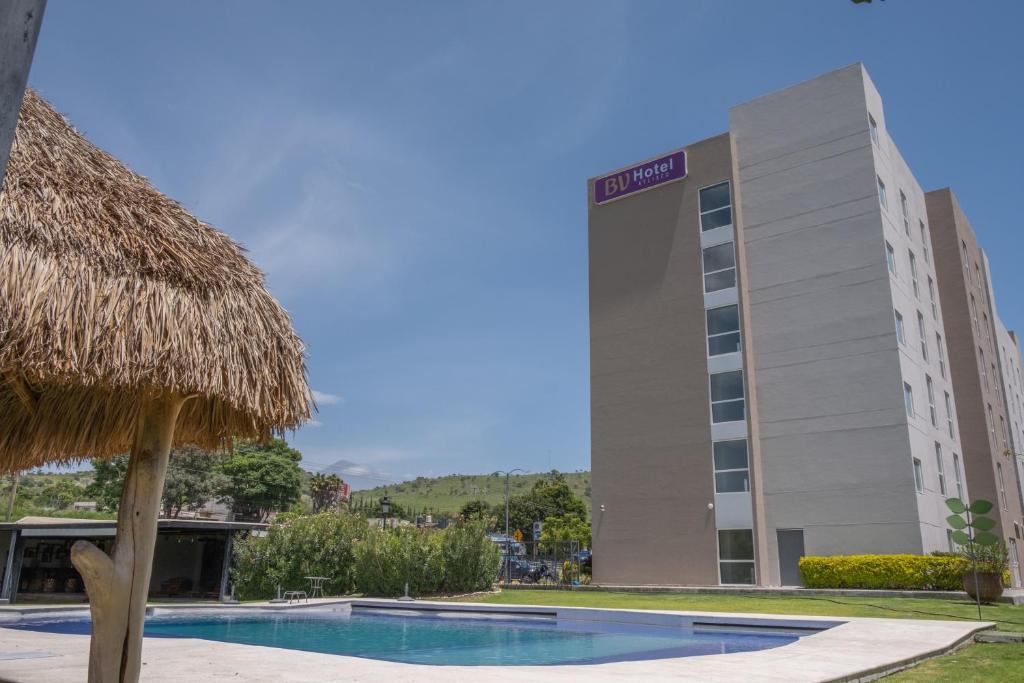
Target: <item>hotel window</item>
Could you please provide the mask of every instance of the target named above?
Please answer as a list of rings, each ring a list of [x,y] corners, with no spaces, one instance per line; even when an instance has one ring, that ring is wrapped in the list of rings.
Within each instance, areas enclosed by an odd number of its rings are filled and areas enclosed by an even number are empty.
[[[996,440],[995,427],[992,407],[991,404],[987,404],[987,420],[992,444],[995,444]]]
[[[1004,418],[1001,414],[999,417],[1000,427],[1003,448],[1005,451],[1008,447],[1008,435]]]
[[[950,394],[948,392],[944,392],[944,399],[947,421],[948,432],[950,437],[954,439],[954,424],[952,407]]]
[[[910,236],[909,217],[907,198],[904,192],[901,190],[899,191],[900,199],[901,211],[905,229],[905,233],[908,237]]]
[[[899,311],[894,309],[895,323],[895,327],[898,341],[900,345],[905,345],[906,343],[904,326],[903,317]]]
[[[978,323],[978,319],[977,312],[976,302],[973,294],[970,294],[970,305],[972,320],[972,324],[974,329],[976,333],[980,334]]]
[[[935,296],[934,285],[933,278],[929,275],[927,279],[930,301],[931,310],[934,320],[937,320],[937,304]]]
[[[921,237],[924,259],[926,263],[930,263],[929,240],[926,227],[923,221],[919,221],[920,235]]]
[[[929,406],[930,416],[930,420],[933,426],[937,427],[937,412],[934,397],[934,391],[933,382],[930,376],[926,375],[926,383],[927,395]]]
[[[872,116],[869,113],[868,117],[869,121],[869,131],[871,139],[874,143],[874,144],[879,145],[879,141],[877,124]]]
[[[699,190],[699,205],[701,228],[703,232],[732,224],[732,217],[730,191],[730,186],[728,181]]]
[[[712,292],[736,286],[735,258],[733,241],[703,249],[704,284],[706,293]]]
[[[980,361],[983,384],[986,389],[988,388],[988,376],[986,363],[983,349],[979,346],[978,350],[980,355]]]
[[[981,287],[982,285],[982,281],[979,264],[976,261],[974,265],[975,267],[975,279],[978,286]]]
[[[1000,505],[1004,510],[1008,508],[1007,499],[1005,489],[1005,484],[1003,474],[1002,464],[997,462],[996,464],[999,489],[999,493]]]
[[[962,258],[967,279],[969,284],[970,278],[970,266],[967,248],[965,243],[962,239],[961,244]]]
[[[959,456],[955,452],[953,455],[954,473],[957,492],[957,497],[963,500],[964,495],[963,490]]]
[[[879,176],[877,178],[878,190],[880,203],[883,208],[887,209],[887,199],[886,188],[884,183]]]
[[[752,530],[748,529],[718,530],[720,575],[721,584],[755,584],[754,548]]]
[[[916,298],[920,299],[916,258],[913,252],[909,250],[909,261],[913,291]]]
[[[923,468],[920,459],[913,457],[913,468],[915,483],[915,487],[918,493],[924,493],[924,481]]]
[[[750,492],[750,486],[747,443],[746,439],[715,442],[713,446],[713,453],[715,473],[715,493]]]
[[[917,317],[918,329],[921,349],[922,357],[926,362],[929,358],[928,353],[927,341],[924,318],[923,314],[918,310]]]
[[[909,383],[904,382],[904,393],[905,407],[908,417],[914,417],[915,413],[914,409],[913,390]]]
[[[730,371],[710,375],[712,423],[740,421],[745,419],[745,403],[742,371]]]
[[[738,352],[740,348],[740,341],[738,304],[731,305],[707,310],[706,315],[708,339],[708,356],[714,356]]]
[[[945,479],[941,445],[937,441],[935,444],[935,452],[939,486],[940,493],[944,496],[947,495],[946,481]]]
[[[894,276],[896,276],[896,266],[894,250],[892,246],[886,241],[886,255],[887,267],[890,273]]]
[[[937,333],[936,334],[937,353],[939,364],[940,374],[944,379],[946,376],[946,370],[944,350],[941,334]]]

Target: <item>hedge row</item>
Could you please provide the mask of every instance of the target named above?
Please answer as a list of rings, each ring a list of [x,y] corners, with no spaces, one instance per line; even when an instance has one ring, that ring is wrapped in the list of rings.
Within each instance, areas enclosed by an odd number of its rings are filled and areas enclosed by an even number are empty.
[[[961,574],[968,568],[969,563],[965,558],[955,555],[849,555],[851,556],[805,557],[800,560],[799,567],[804,586],[810,588],[887,589],[902,590],[962,590]]]
[[[355,591],[368,595],[393,597],[402,595],[407,581],[411,596],[442,592],[461,593],[489,589],[496,575],[500,560],[500,549],[487,536],[482,523],[470,522],[455,525],[444,532],[402,528],[385,530],[368,527],[366,519],[342,512],[292,518],[285,523],[272,525],[265,536],[247,536],[235,542],[232,574],[237,596],[242,599],[267,599],[275,596],[278,585],[284,590],[309,588],[305,576],[323,576],[329,579],[325,587],[329,595],[340,595]]]

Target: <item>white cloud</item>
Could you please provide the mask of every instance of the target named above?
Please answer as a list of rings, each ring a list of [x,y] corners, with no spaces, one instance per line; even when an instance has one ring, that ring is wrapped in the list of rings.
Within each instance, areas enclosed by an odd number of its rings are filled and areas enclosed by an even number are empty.
[[[344,400],[341,396],[325,392],[323,392],[313,389],[311,392],[314,399],[319,406],[336,404]],[[317,426],[322,426],[322,423],[317,423]]]
[[[303,426],[310,428],[320,428],[324,426],[324,423],[318,420],[313,419],[306,422]]]

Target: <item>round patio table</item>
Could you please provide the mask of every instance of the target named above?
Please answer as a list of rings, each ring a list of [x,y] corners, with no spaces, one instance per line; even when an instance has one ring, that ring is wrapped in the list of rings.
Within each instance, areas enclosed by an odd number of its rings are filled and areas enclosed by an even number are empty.
[[[330,577],[314,576],[303,577],[309,581],[310,581],[311,588],[309,597],[314,598],[318,596],[325,597],[323,587],[325,583],[330,580]]]

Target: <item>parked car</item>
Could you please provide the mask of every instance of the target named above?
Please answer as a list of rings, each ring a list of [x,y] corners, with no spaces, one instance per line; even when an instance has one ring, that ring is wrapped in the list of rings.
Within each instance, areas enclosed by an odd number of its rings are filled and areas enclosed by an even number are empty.
[[[518,581],[522,583],[538,583],[547,579],[555,580],[555,575],[546,562],[529,562],[519,557],[503,556],[497,579],[504,582]]]
[[[592,552],[588,549],[583,549],[572,555],[572,560],[579,563],[584,563],[590,561],[592,557]]]

